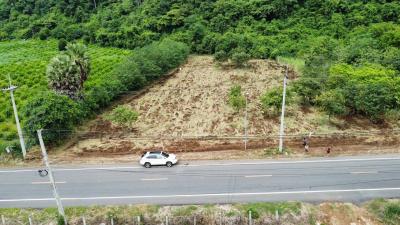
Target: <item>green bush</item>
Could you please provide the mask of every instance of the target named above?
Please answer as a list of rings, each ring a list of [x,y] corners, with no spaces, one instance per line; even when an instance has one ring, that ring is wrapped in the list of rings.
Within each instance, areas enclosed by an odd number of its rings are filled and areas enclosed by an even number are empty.
[[[215,61],[220,62],[224,62],[228,60],[228,56],[226,52],[223,50],[221,50],[219,51],[214,54],[214,57]]]
[[[39,33],[39,36],[40,40],[45,40],[49,38],[50,36],[50,30],[47,28],[42,29]]]
[[[23,109],[22,113],[24,120],[24,128],[31,137],[36,137],[36,131],[40,129],[44,129],[43,136],[44,141],[48,142],[53,141],[60,141],[69,134],[74,125],[80,120],[80,111],[78,107],[78,104],[66,96],[59,95],[51,91],[48,91],[32,97],[28,102],[27,106]]]
[[[250,55],[246,53],[241,51],[242,52],[236,52],[232,54],[232,60],[235,66],[240,67],[245,66],[250,59]]]
[[[68,43],[65,39],[63,39],[63,38],[59,40],[58,43],[58,50],[61,51],[65,51]]]
[[[388,69],[376,64],[369,64],[357,67],[345,64],[336,64],[331,67],[327,82],[329,90],[343,90],[340,91],[344,98],[346,107],[348,108],[350,113],[364,115],[374,122],[380,122],[385,119],[385,114],[390,111],[399,109],[400,105],[399,99],[400,89],[398,88],[400,83],[400,78],[396,76],[394,70]],[[340,94],[336,93],[336,98]]]
[[[266,114],[272,109],[276,115],[279,112],[282,106],[283,94],[283,89],[282,87],[278,87],[267,91],[262,95],[260,99],[261,105],[262,111],[263,109],[264,114]],[[292,102],[293,94],[290,89],[286,89],[286,93],[285,104],[288,105]]]
[[[260,218],[260,214],[259,213],[256,209],[252,208],[249,208],[246,212],[246,216],[250,215],[251,212],[251,215],[252,219],[256,219]]]
[[[122,127],[132,128],[132,124],[137,120],[139,115],[138,112],[132,110],[130,107],[121,105],[113,109],[105,118],[110,121]]]
[[[329,90],[324,92],[316,98],[316,99],[318,106],[328,113],[329,117],[333,115],[339,115],[337,116],[345,115],[348,111],[346,105],[346,100],[342,90],[336,89],[332,89],[334,90]]]
[[[240,85],[236,85],[230,88],[228,99],[229,104],[236,112],[239,111],[244,108],[246,103],[246,99],[244,95],[243,97],[241,86]]]

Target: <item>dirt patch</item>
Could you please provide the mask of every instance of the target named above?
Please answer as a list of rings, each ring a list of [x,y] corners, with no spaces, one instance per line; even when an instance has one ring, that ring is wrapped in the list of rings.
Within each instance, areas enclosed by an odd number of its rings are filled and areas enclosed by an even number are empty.
[[[340,225],[361,225],[382,224],[364,208],[362,208],[350,203],[323,203],[318,206],[318,219],[321,224]]]

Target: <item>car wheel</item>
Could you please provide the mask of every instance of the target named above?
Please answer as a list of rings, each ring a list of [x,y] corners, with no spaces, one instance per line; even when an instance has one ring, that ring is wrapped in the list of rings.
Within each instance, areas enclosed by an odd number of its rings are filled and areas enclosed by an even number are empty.
[[[151,164],[148,162],[147,161],[144,165],[144,167],[149,168],[151,167]]]
[[[172,167],[173,164],[171,164],[173,163],[168,161],[166,164],[167,167]]]

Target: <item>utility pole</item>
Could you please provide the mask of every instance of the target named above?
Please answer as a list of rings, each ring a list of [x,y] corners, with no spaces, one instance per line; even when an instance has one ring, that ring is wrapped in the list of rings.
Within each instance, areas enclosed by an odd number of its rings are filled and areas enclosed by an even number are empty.
[[[288,75],[288,65],[286,65],[286,69],[284,78],[283,83],[283,94],[282,101],[281,118],[280,122],[279,143],[279,152],[282,153],[283,149],[283,145],[284,127],[284,122],[285,104],[286,94],[286,90]]]
[[[247,91],[245,94],[245,110],[244,127],[244,137],[245,135],[244,142],[244,146],[246,151],[247,149],[247,132],[248,120],[247,116],[248,118],[248,112],[247,108],[248,104],[248,98],[249,94]]]
[[[17,89],[17,86],[13,86],[11,83],[11,79],[10,76],[8,76],[9,80],[9,87],[7,88],[1,89],[5,92],[10,91],[11,100],[13,108],[15,118],[16,122],[17,129],[19,137],[21,149],[23,154],[23,157],[25,160],[26,156],[26,149],[22,131],[21,128],[18,116],[17,108],[16,106],[13,92]]]
[[[41,149],[43,157],[43,160],[48,171],[49,179],[53,189],[53,194],[57,204],[59,214],[64,218],[64,221],[65,225],[67,225],[67,221],[60,197],[59,197],[56,186],[51,168],[48,161],[48,156],[45,147],[42,137],[42,130],[37,130],[38,137],[40,144]]]

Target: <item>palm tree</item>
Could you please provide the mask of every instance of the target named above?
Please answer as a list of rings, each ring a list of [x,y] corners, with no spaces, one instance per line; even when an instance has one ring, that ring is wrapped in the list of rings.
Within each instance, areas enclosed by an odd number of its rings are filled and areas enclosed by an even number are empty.
[[[87,79],[90,72],[90,59],[86,53],[87,49],[84,45],[80,44],[67,44],[67,51],[62,53],[51,60],[46,72],[49,82],[50,87],[60,94],[66,95],[73,99],[79,99],[80,97],[79,92],[83,89],[83,84]]]
[[[80,90],[81,88],[82,90],[84,81],[86,81],[90,72],[90,60],[88,55],[87,54],[87,49],[85,45],[77,43],[73,43],[75,44],[68,44],[66,54],[70,56],[71,60],[75,62],[75,64],[79,67],[80,79]]]

